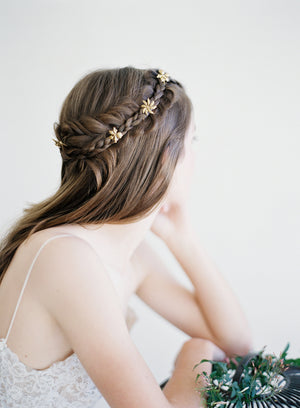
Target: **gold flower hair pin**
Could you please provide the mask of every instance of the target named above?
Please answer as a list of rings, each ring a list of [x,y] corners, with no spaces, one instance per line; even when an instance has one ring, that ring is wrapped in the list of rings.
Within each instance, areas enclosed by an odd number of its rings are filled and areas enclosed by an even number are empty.
[[[162,70],[157,71],[160,73],[155,77],[159,78],[162,83],[164,83],[169,82],[170,78],[169,80],[170,75]]]
[[[52,139],[55,143],[55,145],[59,147],[66,146],[68,146],[66,144],[59,140],[53,139]]]
[[[123,135],[122,132],[118,131],[116,127],[113,127],[113,129],[109,131],[110,136],[107,137],[112,140],[113,140],[114,143],[117,143],[119,139],[121,139]]]
[[[154,101],[150,101],[149,97],[146,102],[144,99],[142,106],[141,104],[142,112],[147,115],[152,114],[154,114],[153,110],[157,108],[157,107],[154,103]]]

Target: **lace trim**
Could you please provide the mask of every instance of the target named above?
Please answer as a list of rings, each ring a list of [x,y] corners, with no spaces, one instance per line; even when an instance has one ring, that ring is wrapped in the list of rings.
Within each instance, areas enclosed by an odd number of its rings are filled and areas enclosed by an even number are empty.
[[[75,353],[69,356],[64,360],[56,362],[46,369],[40,370],[29,367],[20,361],[17,355],[7,345],[1,338],[0,345],[1,349],[0,356],[0,406],[4,406],[8,408],[30,408],[38,406],[42,408],[75,408],[92,407],[102,396],[84,368]]]
[[[44,369],[37,369],[29,366],[22,362],[14,351],[9,348],[4,338],[0,338],[0,352],[4,350],[4,349],[10,353],[13,357],[14,360],[19,362],[22,366],[23,365],[27,372],[35,371],[37,372],[41,372],[54,368],[56,365],[68,362],[69,359],[74,358],[78,360],[80,362],[77,355],[73,352],[70,356],[66,357],[64,360],[60,360],[53,363],[48,367]]]

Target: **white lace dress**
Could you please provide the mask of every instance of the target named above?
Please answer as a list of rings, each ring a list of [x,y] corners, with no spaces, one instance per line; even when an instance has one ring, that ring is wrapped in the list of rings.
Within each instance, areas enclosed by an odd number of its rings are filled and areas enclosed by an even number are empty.
[[[71,355],[64,360],[53,363],[50,367],[41,370],[29,367],[19,360],[18,356],[7,346],[7,340],[30,273],[34,263],[38,255],[44,246],[51,240],[59,236],[65,236],[71,234],[61,234],[49,238],[40,248],[31,265],[23,285],[6,337],[0,339],[0,408],[91,408],[103,397],[86,371],[75,353]],[[129,331],[136,320],[135,312],[129,306],[127,310],[126,321]]]

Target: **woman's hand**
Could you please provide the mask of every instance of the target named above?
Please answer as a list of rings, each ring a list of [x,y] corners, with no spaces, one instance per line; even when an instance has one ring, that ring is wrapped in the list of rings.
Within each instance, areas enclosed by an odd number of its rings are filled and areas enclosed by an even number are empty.
[[[184,162],[177,165],[172,181],[165,199],[151,226],[151,231],[155,233],[159,237],[168,245],[173,240],[179,239],[183,236],[190,233],[192,229],[192,222],[190,216],[190,212],[188,208],[188,198],[191,180],[191,171],[189,163]]]
[[[191,221],[189,215],[188,209],[180,203],[172,201],[164,203],[157,214],[151,226],[151,230],[168,245],[173,239],[177,239],[188,233],[192,230]]]

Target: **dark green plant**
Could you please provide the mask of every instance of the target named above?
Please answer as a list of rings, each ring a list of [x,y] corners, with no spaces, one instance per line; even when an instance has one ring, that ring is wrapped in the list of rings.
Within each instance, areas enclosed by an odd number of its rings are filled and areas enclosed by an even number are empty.
[[[202,382],[195,389],[206,399],[208,408],[224,408],[231,403],[236,403],[236,408],[242,408],[245,404],[257,398],[263,397],[266,400],[271,398],[280,389],[279,382],[283,379],[282,374],[292,365],[299,366],[300,359],[286,359],[289,342],[282,353],[281,351],[279,358],[270,354],[263,356],[266,346],[256,354],[244,368],[240,378],[240,382],[233,381],[233,377],[237,367],[243,356],[237,356],[222,362],[213,360],[203,359],[193,367],[193,370],[203,362],[208,362],[212,363],[212,369],[209,376],[206,371],[197,375],[195,380],[196,384],[200,378]]]

